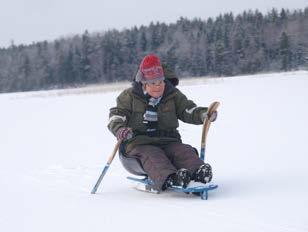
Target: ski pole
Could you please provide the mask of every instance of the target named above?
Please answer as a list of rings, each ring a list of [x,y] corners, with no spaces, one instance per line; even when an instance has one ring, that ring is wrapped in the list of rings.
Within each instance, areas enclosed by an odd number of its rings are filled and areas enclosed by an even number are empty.
[[[208,108],[207,117],[203,124],[202,134],[201,139],[200,159],[202,159],[204,162],[205,156],[206,142],[207,136],[211,122],[210,119],[211,114],[215,111],[216,111],[218,107],[221,104],[218,102],[213,102]]]
[[[95,194],[101,182],[113,160],[117,151],[118,150],[120,145],[122,142],[122,140],[118,140],[118,141],[115,146],[113,151],[108,160],[107,163],[104,168],[96,183],[91,192],[91,194]]]

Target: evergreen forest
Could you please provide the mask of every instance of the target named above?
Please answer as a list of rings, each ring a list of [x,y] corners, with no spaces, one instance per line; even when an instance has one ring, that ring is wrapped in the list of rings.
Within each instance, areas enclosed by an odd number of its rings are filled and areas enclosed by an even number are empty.
[[[74,87],[91,84],[116,82],[132,79],[143,56],[149,53],[155,53],[175,72],[178,77],[210,77],[229,76],[267,72],[275,72],[308,69],[308,7],[299,10],[273,9],[265,14],[258,11],[249,10],[237,15],[231,13],[221,14],[215,18],[195,19],[180,18],[174,23],[153,22],[146,26],[134,27],[122,30],[111,30],[102,32],[90,33],[86,30],[83,34],[60,38],[54,41],[46,41],[34,42],[29,45],[16,45],[12,43],[8,48],[0,48],[0,93]]]

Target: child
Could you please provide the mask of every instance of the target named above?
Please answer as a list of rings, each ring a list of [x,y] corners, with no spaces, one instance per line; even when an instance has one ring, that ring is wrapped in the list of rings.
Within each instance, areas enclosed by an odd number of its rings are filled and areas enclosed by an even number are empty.
[[[108,127],[111,132],[116,136],[118,140],[122,140],[125,148],[125,152],[128,157],[133,157],[139,159],[145,171],[154,184],[154,188],[159,191],[164,190],[173,185],[186,188],[191,180],[198,182],[207,183],[211,181],[212,177],[212,170],[210,165],[202,161],[193,147],[187,144],[182,143],[180,134],[177,129],[179,125],[178,118],[184,122],[194,124],[202,124],[207,116],[207,107],[197,107],[195,103],[189,99],[164,76],[164,71],[159,58],[153,54],[149,54],[143,58],[138,71],[131,87],[125,90],[118,96],[116,107],[111,108]],[[216,121],[217,113],[215,110],[210,116],[210,121]]]

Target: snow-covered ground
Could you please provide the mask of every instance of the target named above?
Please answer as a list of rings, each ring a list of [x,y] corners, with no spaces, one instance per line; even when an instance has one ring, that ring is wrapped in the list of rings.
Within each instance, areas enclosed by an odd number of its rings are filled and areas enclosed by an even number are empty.
[[[118,158],[114,160],[96,195],[91,195],[90,192],[115,145],[116,140],[106,128],[109,110],[115,103],[115,99],[121,90],[99,92],[71,94],[66,95],[57,91],[32,93],[0,94],[0,232],[27,232],[128,231],[216,231],[257,232],[261,231],[280,232],[308,232],[307,210],[308,206],[308,121],[308,72],[297,72],[259,75],[207,80],[183,81],[179,88],[199,105],[207,105],[216,100],[221,102],[218,120],[211,126],[208,139],[206,158],[214,170],[214,182],[220,185],[218,189],[210,193],[208,202],[191,195],[169,192],[156,195],[134,190],[125,178],[128,174],[121,165]],[[184,142],[200,147],[201,127],[182,123],[180,129]]]

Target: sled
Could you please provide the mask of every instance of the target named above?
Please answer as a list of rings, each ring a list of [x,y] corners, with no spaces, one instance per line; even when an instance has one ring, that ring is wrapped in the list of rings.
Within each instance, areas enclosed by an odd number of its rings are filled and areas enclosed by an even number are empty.
[[[133,157],[128,157],[125,153],[125,149],[122,143],[119,148],[119,157],[122,164],[125,169],[130,173],[137,176],[143,176],[139,178],[129,176],[126,178],[136,183],[136,187],[135,188],[142,191],[154,193],[161,193],[153,188],[153,184],[147,175],[138,159]],[[210,183],[207,184],[197,183],[195,181],[193,187],[188,186],[187,188],[177,187],[178,186],[169,187],[168,190],[176,192],[183,192],[188,194],[192,194],[201,196],[201,199],[206,200],[208,199],[209,192],[218,188],[218,185]],[[203,125],[202,135],[201,142],[200,159],[205,160],[205,151],[206,139],[209,129],[211,123],[208,118],[205,121]],[[209,115],[218,108],[220,102],[214,102],[209,106],[208,113]],[[197,154],[198,154],[197,148],[195,149]]]
[[[156,191],[152,187],[153,186],[150,181],[141,164],[138,159],[129,157],[126,156],[123,147],[122,140],[119,140],[116,144],[113,151],[108,160],[105,166],[96,183],[91,192],[91,194],[95,194],[101,182],[113,160],[118,150],[120,159],[125,169],[130,173],[139,176],[145,177],[141,179],[133,177],[127,177],[128,179],[136,182],[143,185],[144,190],[151,190],[151,192]],[[167,189],[177,192],[191,193],[196,195],[200,195],[203,200],[208,200],[208,192],[217,188],[219,186],[214,184],[209,184],[205,185],[201,184],[203,185],[198,186],[183,188],[174,186]],[[208,117],[203,124],[202,136],[201,140],[200,159],[205,161],[205,151],[206,139],[209,129],[211,123]],[[220,103],[218,102],[213,102],[208,109],[208,116],[213,112],[217,109]],[[155,192],[159,193],[159,191]]]
[[[199,185],[195,182],[194,186],[190,187],[189,184],[187,188],[183,188],[178,186],[173,186],[168,188],[169,191],[180,192],[188,194],[193,194],[201,197],[202,200],[207,200],[208,198],[209,192],[218,188],[218,185],[212,184],[201,184]],[[161,192],[154,189],[152,184],[148,177],[143,178],[139,178],[128,176],[127,179],[137,184],[135,188],[138,190],[146,192],[155,193],[159,194]]]

